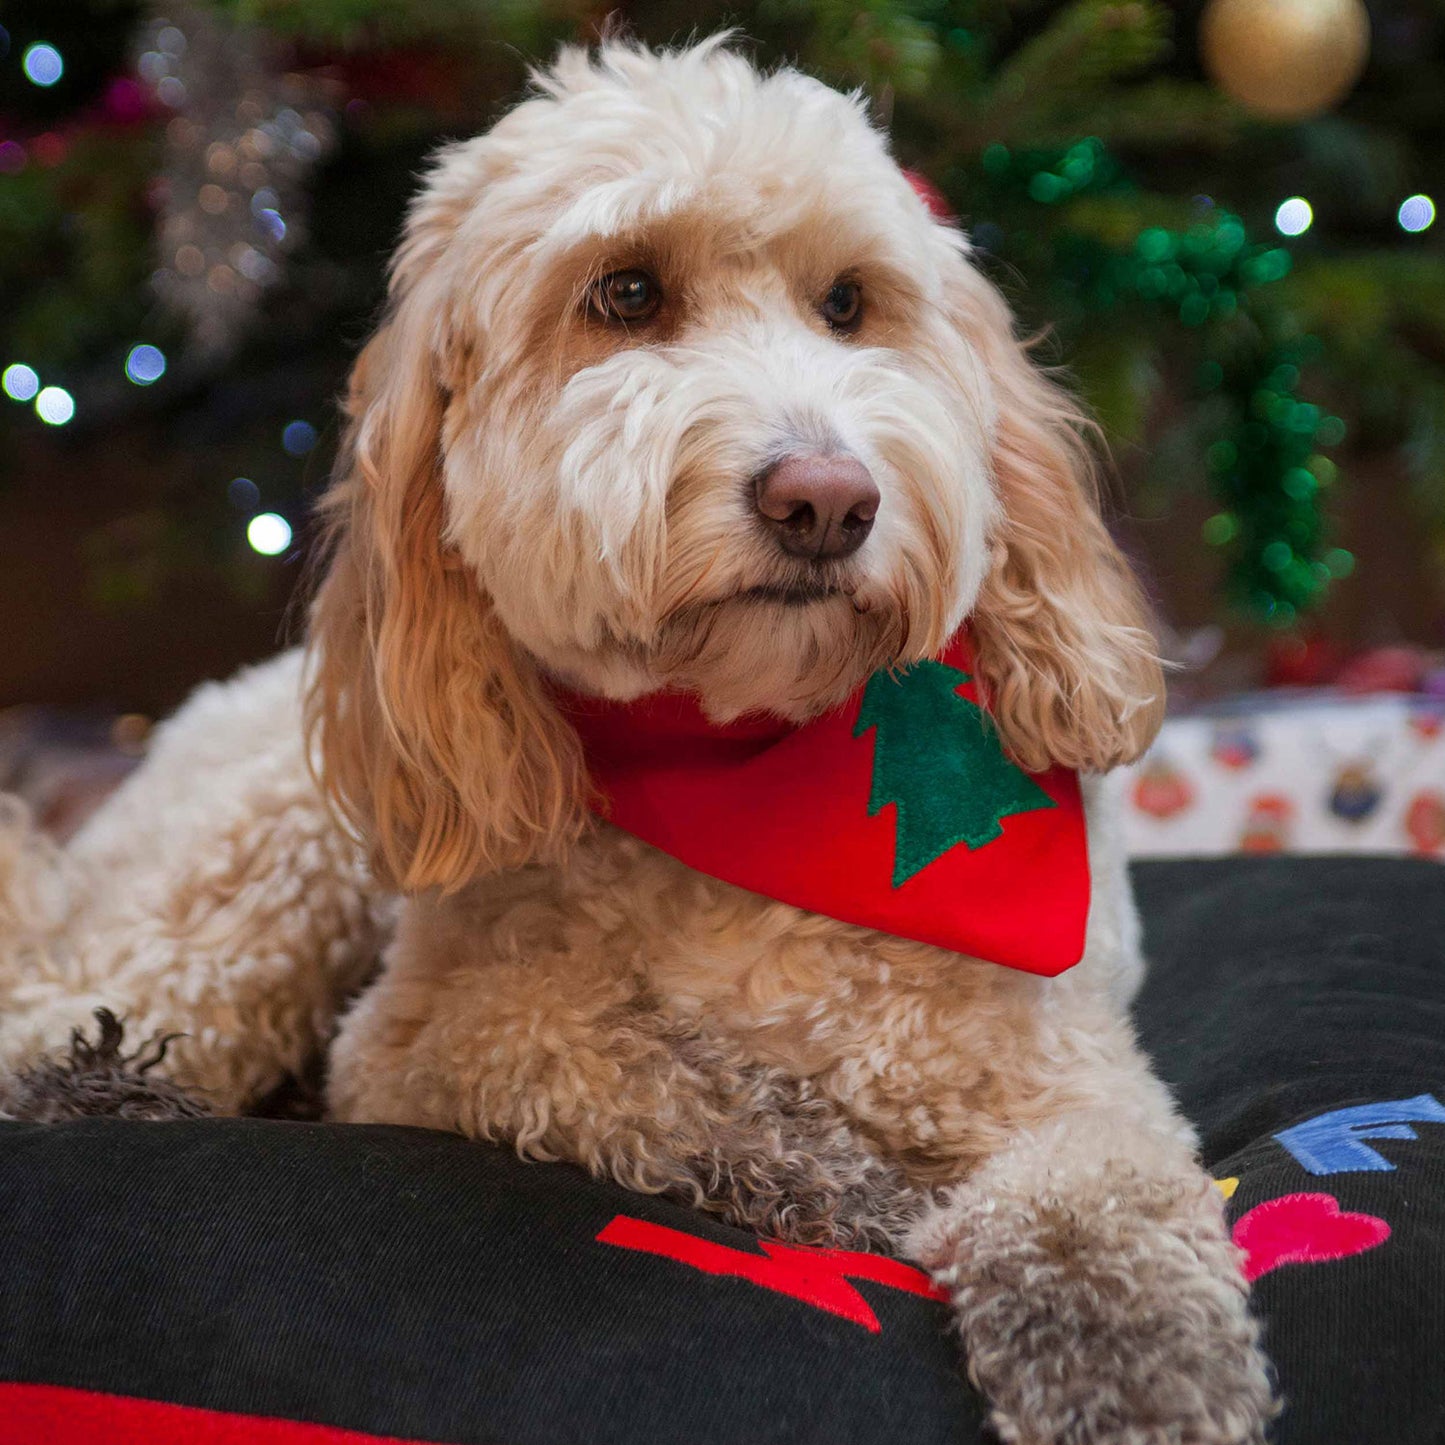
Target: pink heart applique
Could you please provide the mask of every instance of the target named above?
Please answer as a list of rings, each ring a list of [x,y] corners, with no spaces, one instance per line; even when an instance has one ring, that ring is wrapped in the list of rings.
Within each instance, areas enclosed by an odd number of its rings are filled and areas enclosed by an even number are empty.
[[[1337,1198],[1323,1193],[1298,1193],[1263,1202],[1244,1214],[1233,1227],[1233,1241],[1246,1255],[1243,1266],[1246,1279],[1253,1281],[1283,1264],[1324,1262],[1349,1257],[1378,1247],[1389,1238],[1392,1230],[1386,1221],[1370,1214],[1342,1212]]]

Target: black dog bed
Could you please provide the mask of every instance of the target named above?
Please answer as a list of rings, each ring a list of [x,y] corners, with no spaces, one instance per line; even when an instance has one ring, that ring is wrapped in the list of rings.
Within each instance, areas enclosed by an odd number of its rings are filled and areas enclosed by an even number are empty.
[[[59,1125],[0,1124],[0,1395],[3,1445],[169,1445],[174,1442],[352,1445],[377,1437],[458,1445],[897,1445],[983,1440],[981,1408],[959,1374],[943,1311],[916,1270],[874,1257],[781,1250],[680,1208],[598,1184],[563,1166],[523,1165],[504,1152],[421,1130],[208,1120],[147,1124],[91,1120]],[[1442,1445],[1445,1420],[1445,873],[1430,863],[1335,858],[1150,864],[1136,870],[1154,968],[1137,1012],[1145,1043],[1205,1134],[1207,1162],[1227,1191],[1288,1405],[1275,1437],[1292,1445]]]

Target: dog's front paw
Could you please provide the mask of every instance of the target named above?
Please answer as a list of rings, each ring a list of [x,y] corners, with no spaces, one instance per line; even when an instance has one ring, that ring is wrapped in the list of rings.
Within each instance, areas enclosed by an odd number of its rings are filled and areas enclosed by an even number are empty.
[[[1006,1445],[1261,1445],[1277,1408],[1256,1322],[1248,1310],[1247,1291],[1215,1201],[1176,1181],[1130,1182],[1131,1188],[1098,1193],[1089,1200],[988,1198],[964,1185],[934,1206],[913,1232],[908,1253],[927,1262],[950,1292],[971,1376],[992,1405],[991,1423]]]

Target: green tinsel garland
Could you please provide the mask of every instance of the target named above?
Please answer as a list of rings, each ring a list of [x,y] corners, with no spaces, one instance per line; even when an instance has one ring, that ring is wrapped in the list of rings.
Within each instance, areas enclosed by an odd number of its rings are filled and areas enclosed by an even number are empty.
[[[1085,315],[1101,316],[1145,308],[1173,319],[1196,356],[1195,373],[1200,394],[1215,398],[1223,415],[1216,440],[1207,448],[1210,489],[1222,509],[1205,523],[1204,540],[1227,551],[1227,595],[1233,604],[1260,621],[1285,627],[1318,604],[1332,579],[1347,575],[1354,563],[1348,551],[1329,547],[1318,493],[1333,482],[1337,468],[1323,453],[1343,441],[1344,423],[1298,396],[1302,368],[1320,355],[1318,338],[1281,335],[1269,307],[1256,305],[1260,292],[1289,273],[1293,259],[1285,248],[1252,242],[1240,217],[1206,202],[1195,217],[1177,228],[1147,225],[1126,245],[1111,244],[1061,215],[1050,238],[1056,284]],[[1059,151],[1013,151],[994,143],[979,157],[983,177],[961,168],[946,179],[949,191],[969,198],[976,214],[985,214],[991,197],[1025,195],[1040,206],[1054,207],[1085,195],[1136,195],[1116,156],[1092,136]],[[985,220],[974,235],[990,251],[1007,240],[1000,228]]]

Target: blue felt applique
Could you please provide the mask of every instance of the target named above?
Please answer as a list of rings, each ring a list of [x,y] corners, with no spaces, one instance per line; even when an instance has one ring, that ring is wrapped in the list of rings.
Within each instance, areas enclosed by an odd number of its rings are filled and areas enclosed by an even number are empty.
[[[1273,1135],[1276,1140],[1312,1175],[1326,1175],[1346,1172],[1393,1171],[1396,1166],[1362,1141],[1366,1139],[1417,1139],[1410,1122],[1445,1122],[1445,1106],[1428,1093],[1407,1099],[1354,1106],[1329,1112]]]

